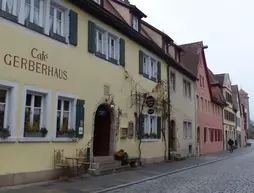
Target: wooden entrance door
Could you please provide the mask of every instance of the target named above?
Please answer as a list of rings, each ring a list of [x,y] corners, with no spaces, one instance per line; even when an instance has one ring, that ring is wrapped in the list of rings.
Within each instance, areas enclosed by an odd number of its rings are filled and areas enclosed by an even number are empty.
[[[96,112],[95,118],[94,131],[93,151],[94,156],[108,156],[109,154],[110,145],[110,141],[111,121],[111,115],[109,107],[105,105],[100,105],[102,106],[99,106]]]

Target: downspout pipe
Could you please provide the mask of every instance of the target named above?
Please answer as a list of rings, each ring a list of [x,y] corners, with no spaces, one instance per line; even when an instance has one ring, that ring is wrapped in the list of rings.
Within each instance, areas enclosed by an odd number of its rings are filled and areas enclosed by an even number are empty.
[[[168,104],[168,116],[167,121],[168,119],[168,160],[171,160],[171,155],[170,151],[171,145],[171,131],[170,133],[171,127],[171,107],[170,92],[170,79],[169,66],[170,66],[168,62],[167,69],[167,86],[168,90],[167,88],[168,101],[167,106]]]

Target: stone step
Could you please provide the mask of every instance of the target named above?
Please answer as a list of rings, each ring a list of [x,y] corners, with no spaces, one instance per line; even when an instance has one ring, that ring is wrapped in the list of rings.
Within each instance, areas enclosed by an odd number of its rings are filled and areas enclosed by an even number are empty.
[[[89,174],[97,176],[100,175],[105,175],[115,173],[124,171],[129,168],[130,168],[128,165],[126,166],[119,166],[114,168],[98,169],[89,169]]]
[[[113,162],[114,160],[114,156],[98,156],[100,157],[96,156],[98,157],[94,157],[94,161],[95,163],[106,162]]]
[[[109,162],[101,162],[97,163],[99,162],[93,163],[91,164],[91,168],[94,169],[108,169],[115,168],[121,166],[121,162],[119,161],[111,161]]]

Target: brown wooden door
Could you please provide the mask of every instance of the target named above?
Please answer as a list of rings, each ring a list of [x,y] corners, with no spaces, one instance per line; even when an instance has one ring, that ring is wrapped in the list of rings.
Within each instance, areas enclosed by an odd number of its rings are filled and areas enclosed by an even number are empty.
[[[110,141],[110,137],[111,119],[110,112],[108,107],[103,105],[99,107],[96,113],[94,129],[94,135],[93,150],[94,156],[107,156],[109,155]]]

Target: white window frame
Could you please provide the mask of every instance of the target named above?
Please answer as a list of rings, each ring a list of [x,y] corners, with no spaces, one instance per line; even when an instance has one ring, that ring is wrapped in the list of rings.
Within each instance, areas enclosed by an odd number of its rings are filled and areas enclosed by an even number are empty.
[[[6,101],[6,113],[4,126],[7,127],[9,126],[9,128],[11,136],[6,139],[0,139],[0,143],[3,142],[15,142],[16,140],[16,135],[15,137],[16,129],[16,119],[17,111],[18,93],[18,84],[10,81],[4,80],[0,80],[0,89],[2,89],[7,90]]]
[[[36,0],[29,0],[31,1],[30,8],[30,18],[28,18],[28,20],[30,23],[34,23],[34,24],[40,26],[40,27],[44,27],[43,22],[43,17],[45,22],[45,16],[46,18],[44,8],[45,1],[43,0],[38,0],[40,1],[39,4],[40,2],[39,8],[40,6],[39,13],[39,19],[38,24],[36,24],[34,22],[34,11],[35,7],[34,6],[34,1]],[[26,3],[24,0],[24,15],[26,15],[25,11]]]
[[[54,119],[53,136],[53,141],[64,141],[68,142],[69,141],[73,141],[73,139],[66,137],[57,137],[57,115],[58,99],[62,99],[69,100],[70,102],[71,109],[70,116],[71,118],[69,124],[69,129],[75,129],[76,127],[76,106],[78,97],[76,95],[59,92],[56,92],[55,103]]]
[[[176,73],[171,71],[170,74],[170,84],[171,82],[170,86],[171,90],[175,92],[176,90]],[[172,77],[175,77],[174,78],[174,82],[172,82]],[[174,76],[172,76],[172,75],[173,75]]]
[[[69,13],[71,9],[72,8],[61,0],[44,0],[41,2],[42,6],[42,10],[40,11],[40,15],[39,26],[43,27],[44,28],[44,32],[46,35],[50,35],[50,6],[52,5],[63,11],[64,15],[63,17],[64,22],[63,27],[63,33],[65,38],[65,42],[69,44],[69,21],[70,23],[69,17]],[[26,17],[25,10],[25,0],[15,0],[16,14],[16,15],[18,18],[18,22],[23,25],[25,24],[25,15]],[[5,4],[3,3],[7,1],[8,0],[2,0],[2,5],[0,5],[0,7]],[[29,18],[29,22],[33,23],[31,19],[32,18]],[[30,14],[30,17],[33,17],[32,14]]]
[[[134,30],[139,31],[139,19],[137,17],[133,16],[132,17],[132,26]]]
[[[191,99],[192,91],[191,86],[191,82],[184,79],[183,80],[183,91],[184,97]]]
[[[69,13],[71,9],[71,7],[65,4],[63,1],[59,0],[45,0],[46,2],[46,8],[47,6],[46,13],[46,17],[45,26],[46,24],[45,31],[45,32],[48,36],[50,33],[50,7],[52,6],[62,11],[63,15],[63,21],[64,21],[63,25],[63,29],[62,34],[63,32],[63,37],[65,37],[65,40],[68,44],[69,42],[69,21],[70,23],[69,17]],[[52,31],[56,34],[57,34],[54,30]]]
[[[101,25],[97,24],[95,29],[96,33],[96,52],[105,55],[106,59],[108,60],[110,59],[111,49],[109,49],[109,43],[112,43],[108,41],[110,40],[108,39],[114,39],[115,41],[115,51],[114,56],[116,57],[112,59],[118,60],[117,61],[118,66],[120,63],[120,36],[114,32]],[[98,46],[98,33],[102,33],[102,52],[99,51]]]
[[[18,16],[19,12],[18,14],[18,2],[19,4],[18,0],[14,0],[13,4],[13,8],[12,13],[9,13],[15,16]],[[0,6],[0,10],[6,11],[7,13],[6,8],[6,2],[8,2],[8,0],[2,0],[2,4]]]
[[[25,85],[23,89],[22,98],[22,108],[20,120],[20,134],[19,141],[22,142],[31,142],[50,141],[50,138],[48,134],[46,137],[24,137],[24,131],[25,133],[24,126],[25,116],[26,100],[27,94],[34,93],[34,94],[43,95],[44,97],[43,104],[42,102],[43,110],[43,120],[41,123],[42,126],[40,127],[44,127],[49,131],[51,127],[50,127],[51,107],[51,99],[52,94],[51,90],[46,89],[34,86]]]
[[[187,122],[187,137],[190,139],[192,139],[192,123],[191,122]]]
[[[51,3],[50,6],[50,10],[52,6],[53,10],[53,15],[54,13],[53,20],[53,30],[52,32],[63,37],[65,37],[65,32],[64,28],[66,24],[65,19],[65,11],[54,4]],[[60,34],[58,33],[57,32],[57,13],[58,11],[61,12],[61,24],[62,22]],[[49,18],[53,16],[49,15]],[[50,27],[49,25],[49,31],[50,29],[51,25]]]
[[[187,123],[189,122],[185,121],[183,123],[183,138],[186,139],[188,134],[187,124],[188,125]]]
[[[154,57],[149,54],[144,53],[143,56],[143,68],[142,66],[143,70],[143,74],[148,75],[149,80],[150,79],[152,78],[156,79],[157,82],[158,80],[158,76],[157,78],[158,70],[158,60]],[[152,61],[154,61],[154,68],[152,68]],[[146,67],[146,70],[143,69]],[[145,58],[146,60],[146,61],[144,60]]]
[[[156,119],[154,119],[155,121],[155,126],[156,127],[152,128],[152,133],[155,133],[157,135],[158,116],[159,117],[157,114],[151,114],[151,115],[147,113],[143,113],[144,119],[144,134],[148,133],[149,134],[151,134],[151,132],[149,133],[147,132],[150,131],[151,126],[150,122],[150,118],[152,117]],[[158,141],[161,139],[143,139],[141,140],[147,142],[151,141],[150,142],[154,141]]]
[[[26,109],[26,108],[30,108],[31,113],[30,116],[30,124],[33,124],[34,122],[34,111],[36,108],[40,108],[41,109],[40,120],[40,124],[39,128],[42,128],[43,126],[44,110],[45,103],[44,102],[45,98],[44,100],[45,95],[43,94],[31,91],[28,91],[26,96],[26,100],[27,98],[28,93],[30,96],[31,94],[31,102],[30,106],[25,105],[25,111]],[[41,99],[41,107],[36,107],[34,106],[35,102],[35,96],[39,96],[43,97]]]
[[[100,5],[101,4],[101,0],[93,0],[94,2]]]

